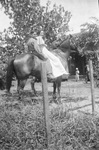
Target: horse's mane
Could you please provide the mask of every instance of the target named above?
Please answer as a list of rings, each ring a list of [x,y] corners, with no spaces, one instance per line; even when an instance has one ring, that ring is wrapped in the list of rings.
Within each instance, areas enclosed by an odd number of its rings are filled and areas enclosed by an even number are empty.
[[[59,41],[54,41],[52,44],[51,50],[52,49],[59,49],[64,52],[66,52],[66,50],[70,50],[70,39],[71,38],[67,37],[63,40]]]
[[[52,52],[57,54],[58,55],[62,54],[64,53],[60,50],[62,49],[56,48],[58,49],[54,49]]]
[[[51,51],[54,55],[66,61],[66,52],[65,54],[62,50],[61,52],[61,49],[57,48],[59,49],[53,49],[55,50]]]

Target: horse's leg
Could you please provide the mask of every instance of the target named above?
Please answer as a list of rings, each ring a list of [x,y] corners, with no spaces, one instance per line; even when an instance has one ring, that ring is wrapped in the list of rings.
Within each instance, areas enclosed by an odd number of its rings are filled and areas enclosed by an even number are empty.
[[[61,88],[62,76],[61,76],[57,78],[56,81],[57,94],[57,99],[59,102],[61,97],[60,92]]]
[[[31,81],[31,87],[34,95],[37,95],[37,93],[35,89],[35,82],[36,78],[34,76],[33,79]]]
[[[56,86],[57,88],[57,97],[59,100],[61,96],[60,96],[61,84],[61,80],[60,82],[58,82]]]
[[[27,79],[23,80],[18,79],[17,92],[19,93],[24,89]]]
[[[56,82],[54,80],[53,85],[53,98],[56,99]]]
[[[17,91],[19,94],[20,90],[20,79],[18,79],[17,82]]]
[[[14,59],[13,59],[9,61],[6,74],[6,92],[9,93],[10,93],[10,89],[11,87],[13,74],[14,68],[13,63]]]

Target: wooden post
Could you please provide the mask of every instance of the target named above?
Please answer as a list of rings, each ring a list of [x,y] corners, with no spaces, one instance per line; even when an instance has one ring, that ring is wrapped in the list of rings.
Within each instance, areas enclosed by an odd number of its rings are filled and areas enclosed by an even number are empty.
[[[43,61],[41,64],[41,75],[42,85],[43,99],[43,107],[44,113],[45,125],[46,133],[47,143],[47,147],[48,149],[49,141],[49,134],[50,130],[49,125],[49,109],[48,94],[47,80],[46,71],[46,65]]]
[[[92,107],[92,112],[94,115],[95,107],[95,101],[94,88],[94,82],[93,73],[93,69],[92,60],[89,60],[89,64],[90,72],[90,77],[91,89],[91,93]]]

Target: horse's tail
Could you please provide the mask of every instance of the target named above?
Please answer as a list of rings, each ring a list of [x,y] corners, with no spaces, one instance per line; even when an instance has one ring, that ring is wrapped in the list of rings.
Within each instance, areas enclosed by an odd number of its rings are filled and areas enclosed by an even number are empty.
[[[14,64],[13,66],[14,59],[11,59],[8,63],[6,77],[6,89],[9,93],[11,86],[12,80],[14,69]]]

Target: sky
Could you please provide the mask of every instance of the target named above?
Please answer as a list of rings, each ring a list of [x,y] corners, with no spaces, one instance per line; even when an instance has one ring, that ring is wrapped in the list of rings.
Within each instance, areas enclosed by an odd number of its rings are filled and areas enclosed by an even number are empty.
[[[7,29],[10,25],[10,21],[8,17],[8,16],[5,15],[3,10],[0,6],[0,32],[1,32],[6,28]]]
[[[71,32],[74,32],[75,33],[80,31],[80,25],[86,23],[84,22],[89,22],[92,20],[88,18],[93,17],[97,17],[99,20],[99,9],[98,0],[50,0],[51,2],[51,6],[56,3],[56,5],[60,5],[61,4],[65,9],[66,10],[71,12],[72,16],[71,20],[69,24]],[[41,0],[41,5],[46,5],[47,0]]]
[[[98,0],[50,0],[51,2],[51,8],[55,2],[57,6],[61,4],[65,9],[66,11],[70,11],[72,15],[72,16],[71,20],[69,24],[71,32],[76,33],[80,31],[80,25],[86,22],[90,22],[90,17],[97,17],[99,20],[99,9]],[[6,27],[6,29],[10,26],[10,22],[9,18],[5,15],[3,10],[0,6],[0,32],[2,32]],[[47,4],[45,3],[49,0],[40,0],[41,5],[44,6]]]

